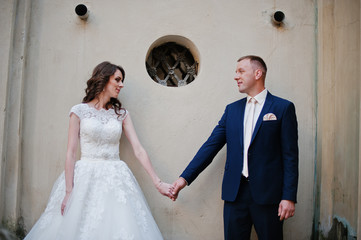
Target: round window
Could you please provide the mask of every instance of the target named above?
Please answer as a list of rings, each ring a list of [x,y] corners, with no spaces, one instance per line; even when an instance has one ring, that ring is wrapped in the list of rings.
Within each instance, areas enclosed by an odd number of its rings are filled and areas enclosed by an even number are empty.
[[[189,40],[180,36],[167,36],[162,38],[161,38],[154,42],[147,53],[146,62],[146,68],[149,75],[154,81],[162,85],[170,87],[177,87],[184,86],[194,81],[198,73],[199,65],[199,55],[193,43]]]

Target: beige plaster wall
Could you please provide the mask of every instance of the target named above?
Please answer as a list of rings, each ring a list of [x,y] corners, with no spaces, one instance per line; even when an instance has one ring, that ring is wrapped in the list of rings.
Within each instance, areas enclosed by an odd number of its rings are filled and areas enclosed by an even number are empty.
[[[300,175],[298,200],[296,216],[285,223],[285,239],[309,239],[312,231],[316,117],[315,77],[316,73],[315,2],[302,0],[252,1],[160,1],[85,1],[91,12],[86,22],[79,19],[74,12],[77,1],[56,1],[32,0],[31,12],[24,70],[22,119],[21,148],[21,200],[19,206],[27,228],[31,227],[44,209],[53,183],[63,170],[67,140],[68,112],[71,106],[80,102],[84,93],[85,83],[95,65],[106,59],[123,66],[126,71],[125,88],[121,91],[120,99],[131,114],[140,139],[148,152],[159,175],[165,181],[171,182],[176,179],[208,136],[220,118],[227,104],[245,96],[238,93],[236,84],[233,79],[236,61],[241,55],[254,54],[262,56],[268,65],[267,88],[274,94],[295,102],[299,125]],[[122,138],[120,146],[121,156],[129,165],[139,182],[165,239],[223,239],[222,204],[220,193],[225,157],[225,148],[220,152],[211,164],[190,187],[185,188],[175,203],[159,195],[146,174],[134,157],[128,142]],[[167,88],[153,82],[145,70],[145,59],[149,46],[159,38],[168,35],[179,35],[190,39],[198,49],[200,56],[200,71],[195,81],[187,86],[179,88]],[[272,25],[270,16],[276,10],[282,10],[286,15],[284,27],[278,28]]]
[[[2,29],[4,32],[4,41],[1,45],[1,50],[4,54],[3,63],[1,71],[2,78],[1,89],[1,101],[2,109],[0,131],[0,136],[2,140],[1,149],[1,208],[1,215],[5,217],[7,221],[14,223],[21,214],[20,211],[21,191],[22,187],[21,178],[21,161],[22,133],[23,128],[22,124],[23,116],[23,95],[25,63],[27,38],[29,30],[30,1],[7,1],[1,9],[2,13]]]
[[[0,36],[0,55],[3,56],[0,60],[0,124],[0,139],[1,143],[3,143],[6,134],[5,127],[5,116],[7,93],[7,87],[8,89],[7,81],[9,73],[9,61],[11,54],[12,33],[13,29],[14,15],[15,10],[14,7],[14,1],[7,1],[0,6],[0,29],[2,30],[2,34]],[[0,202],[4,203],[5,189],[4,181],[5,179],[5,165],[4,161],[0,161]],[[0,143],[0,153],[1,159],[3,159],[6,146]],[[4,209],[4,204],[2,204],[0,206],[0,213],[2,217]]]
[[[360,205],[359,195],[357,191],[360,177],[359,162],[360,100],[360,0],[349,1],[319,1],[319,78],[318,97],[319,101],[318,136],[317,146],[318,150],[317,169],[319,196],[317,203],[316,214],[320,213],[319,230],[322,235],[327,236],[335,217],[347,227],[351,236],[356,237],[358,226],[358,209]]]

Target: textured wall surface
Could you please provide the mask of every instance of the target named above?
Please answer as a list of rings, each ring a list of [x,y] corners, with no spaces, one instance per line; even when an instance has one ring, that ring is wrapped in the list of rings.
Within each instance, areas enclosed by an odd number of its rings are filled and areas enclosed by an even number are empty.
[[[360,1],[356,0],[346,1],[319,1],[318,25],[319,35],[318,50],[319,54],[318,101],[318,118],[317,147],[318,151],[317,160],[317,186],[315,219],[320,236],[330,239],[338,239],[336,228],[337,224],[342,225],[347,229],[346,234],[347,239],[356,239],[360,218],[359,212],[361,205],[361,201],[359,193],[360,189],[359,183],[361,174],[359,166],[360,122]],[[331,235],[327,234],[332,228]]]

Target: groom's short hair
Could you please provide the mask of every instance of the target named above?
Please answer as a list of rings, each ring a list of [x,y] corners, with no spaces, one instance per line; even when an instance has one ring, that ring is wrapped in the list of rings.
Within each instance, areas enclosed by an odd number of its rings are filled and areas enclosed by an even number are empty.
[[[261,69],[264,75],[264,79],[265,78],[267,71],[267,67],[264,61],[261,57],[253,55],[247,55],[238,59],[237,62],[239,62],[246,59],[249,59],[251,63],[257,66],[257,68]]]

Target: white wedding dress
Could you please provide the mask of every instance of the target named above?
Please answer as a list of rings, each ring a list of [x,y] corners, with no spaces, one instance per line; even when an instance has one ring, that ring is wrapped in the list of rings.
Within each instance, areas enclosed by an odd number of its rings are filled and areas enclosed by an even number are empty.
[[[61,215],[61,204],[65,195],[65,179],[64,171],[54,184],[46,209],[29,233],[25,239],[42,240],[140,240],[144,239],[149,240],[163,239],[140,188],[134,176],[126,164],[119,159],[119,142],[122,131],[122,123],[127,115],[127,110],[121,110],[122,115],[118,117],[113,109],[105,110],[98,110],[83,103],[73,106],[69,114],[75,113],[80,119],[80,135],[81,159],[76,162],[74,172],[74,186],[69,200],[66,207],[64,216]]]

